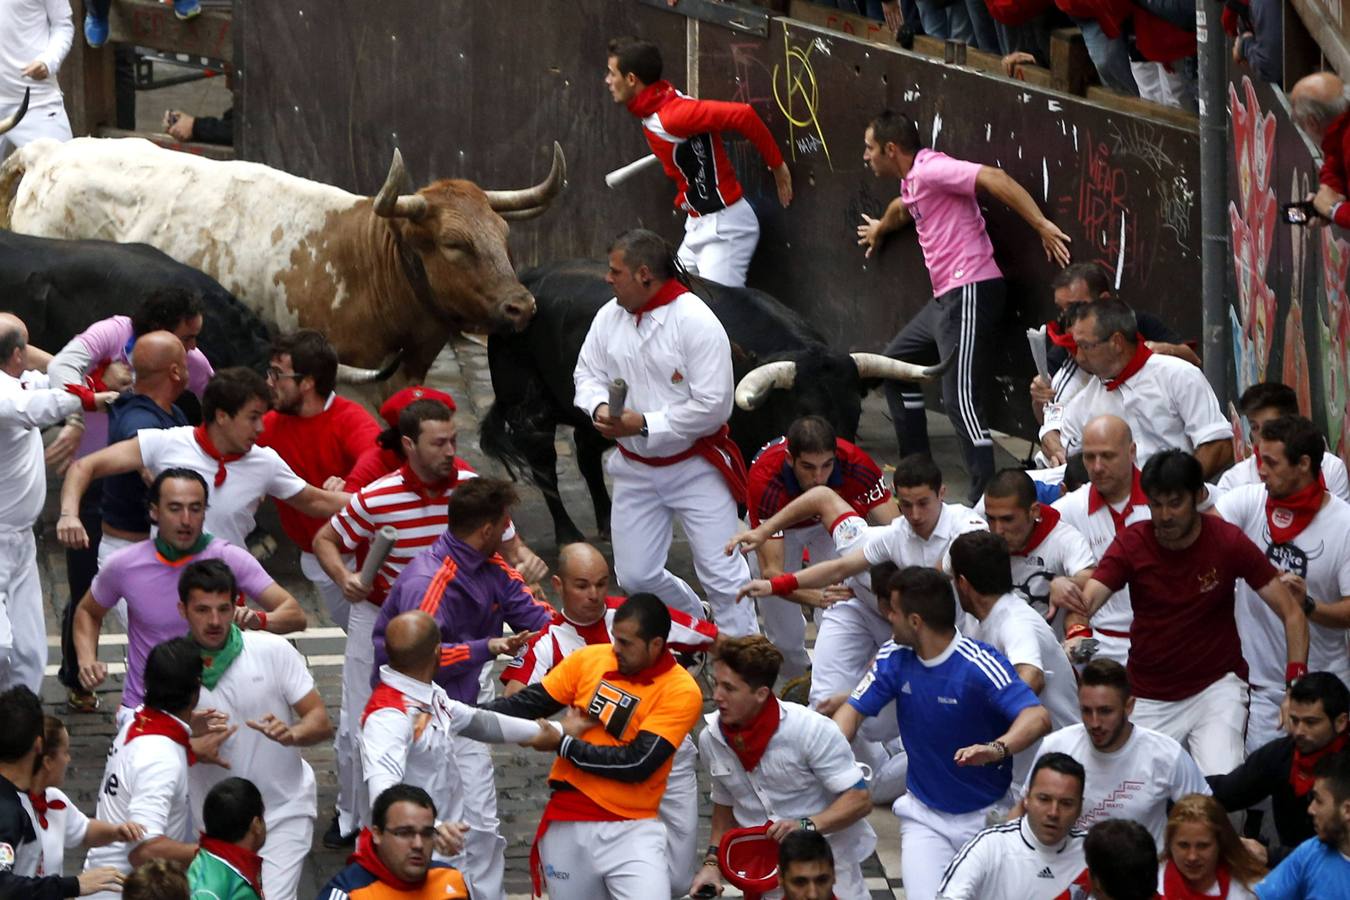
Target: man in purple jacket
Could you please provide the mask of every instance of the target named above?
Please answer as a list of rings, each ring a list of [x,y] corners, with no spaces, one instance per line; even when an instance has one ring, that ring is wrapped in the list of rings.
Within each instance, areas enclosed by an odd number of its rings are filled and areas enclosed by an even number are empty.
[[[475,705],[480,695],[479,673],[498,655],[512,656],[552,620],[552,608],[533,599],[520,575],[497,552],[518,496],[509,482],[479,477],[459,484],[448,500],[449,529],[431,547],[409,563],[392,586],[374,627],[375,670],[388,661],[384,633],[390,621],[401,613],[420,608],[439,624],[442,642],[439,668],[434,679],[452,699]],[[498,833],[495,780],[488,745],[455,737],[453,753],[463,788],[465,817],[471,827],[465,843],[465,871],[477,892],[486,897],[502,896],[505,841]],[[502,636],[504,621],[516,632],[510,638]]]

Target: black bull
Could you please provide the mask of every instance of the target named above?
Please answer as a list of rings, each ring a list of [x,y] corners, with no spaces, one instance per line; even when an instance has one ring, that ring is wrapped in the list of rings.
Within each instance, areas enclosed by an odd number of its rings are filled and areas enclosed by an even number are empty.
[[[593,317],[614,294],[604,280],[606,265],[586,259],[550,263],[523,273],[521,280],[536,299],[536,314],[528,327],[518,334],[493,334],[488,341],[490,372],[496,399],[480,429],[482,451],[502,461],[513,472],[525,472],[544,493],[559,544],[583,539],[561,501],[558,490],[555,430],[560,424],[573,426],[578,466],[590,493],[601,535],[609,534],[610,500],[603,479],[601,453],[611,445],[594,430],[587,415],[574,406],[573,370]],[[826,417],[841,437],[851,440],[856,436],[863,396],[868,388],[850,355],[830,351],[821,335],[804,319],[772,297],[758,290],[727,287],[695,278],[694,290],[719,318],[731,341],[735,381],[763,363],[780,360],[795,361],[798,370],[793,388],[771,391],[762,406],[748,411],[735,406],[729,422],[732,436],[748,462],[761,447],[784,433],[793,420],[809,413]]]
[[[147,245],[91,240],[59,240],[33,237],[0,230],[0,309],[14,313],[27,324],[31,344],[54,353],[91,324],[114,315],[132,315],[146,295],[160,289],[184,289],[199,296],[203,312],[203,325],[198,344],[216,369],[241,365],[262,372],[269,363],[270,334],[260,319],[215,280]]]

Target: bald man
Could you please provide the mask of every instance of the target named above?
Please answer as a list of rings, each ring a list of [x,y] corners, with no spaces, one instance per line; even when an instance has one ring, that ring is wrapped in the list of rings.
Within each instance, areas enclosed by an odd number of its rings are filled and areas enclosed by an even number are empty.
[[[461,852],[468,827],[463,821],[463,792],[452,754],[453,735],[491,743],[528,742],[551,725],[506,716],[473,707],[452,699],[433,680],[439,664],[441,638],[438,623],[426,613],[416,609],[391,618],[384,635],[389,662],[379,668],[379,680],[362,715],[360,737],[363,783],[358,790],[357,809],[362,824],[369,827],[372,800],[393,784],[408,783],[422,786],[436,803],[438,819],[442,821],[436,854],[446,859]]]
[[[1136,465],[1136,450],[1130,426],[1122,419],[1112,414],[1092,418],[1084,427],[1082,437],[1082,458],[1088,474],[1089,483],[1057,500],[1052,506],[1086,538],[1095,557],[1100,560],[1120,530],[1135,522],[1150,519],[1150,512],[1139,482],[1140,472]],[[1129,629],[1133,618],[1128,586],[1112,595],[1090,621],[1071,612],[1065,618],[1066,650],[1072,651],[1087,639],[1096,641],[1096,654],[1126,665],[1129,649]]]
[[[1321,144],[1323,162],[1319,174],[1319,189],[1310,197],[1319,215],[1344,228],[1350,226],[1350,205],[1345,205],[1350,177],[1347,173],[1350,156],[1350,120],[1347,114],[1350,104],[1342,80],[1331,72],[1318,72],[1300,79],[1289,93],[1293,122]]]
[[[55,425],[82,408],[88,411],[104,409],[118,397],[114,392],[48,390],[46,377],[26,370],[28,329],[19,317],[0,312],[0,691],[22,684],[39,694],[48,654],[33,527],[45,504],[46,478],[40,429]]]
[[[553,589],[560,601],[552,620],[507,667],[501,676],[506,698],[537,682],[571,653],[587,645],[610,643],[614,616],[625,598],[606,595],[610,585],[610,569],[604,555],[587,543],[572,543],[561,548],[556,573],[551,579]],[[658,814],[667,828],[667,855],[672,885],[690,885],[695,874],[697,826],[697,752],[694,744],[687,736],[677,751]],[[721,640],[716,625],[690,616],[668,604],[672,623],[666,645],[674,652],[715,651]]]

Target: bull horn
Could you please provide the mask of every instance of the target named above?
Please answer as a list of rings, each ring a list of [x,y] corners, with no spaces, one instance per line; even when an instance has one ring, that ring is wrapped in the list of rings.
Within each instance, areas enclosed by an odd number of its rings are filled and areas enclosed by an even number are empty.
[[[342,364],[338,365],[337,382],[345,384],[366,384],[385,381],[393,375],[401,363],[404,351],[400,350],[387,357],[378,369],[366,369]]]
[[[563,150],[556,140],[553,145],[553,160],[549,174],[542,182],[529,188],[514,190],[490,190],[484,192],[493,210],[509,219],[519,219],[528,218],[542,214],[559,193],[564,185],[566,174],[566,164]]]
[[[950,368],[955,359],[955,353],[949,355],[947,359],[934,366],[925,367],[895,359],[879,354],[858,352],[850,354],[855,363],[860,379],[876,378],[915,381],[929,381],[942,375]]]
[[[27,113],[29,106],[31,88],[26,88],[23,100],[15,113],[4,119],[0,119],[0,134],[7,132],[17,126]]]
[[[738,384],[735,391],[735,402],[741,409],[749,411],[760,407],[773,389],[791,389],[795,383],[796,363],[791,361],[777,361],[762,364],[745,375]]]
[[[374,212],[379,216],[387,218],[401,217],[417,220],[424,216],[427,210],[427,200],[419,194],[399,194],[407,178],[406,172],[400,150],[395,148],[386,180],[374,200]]]

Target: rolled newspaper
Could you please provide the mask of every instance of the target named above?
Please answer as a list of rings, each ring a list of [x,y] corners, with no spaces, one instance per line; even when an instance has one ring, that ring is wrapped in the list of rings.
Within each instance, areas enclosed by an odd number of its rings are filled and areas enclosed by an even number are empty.
[[[605,177],[605,182],[610,188],[614,188],[646,168],[658,164],[659,160],[654,154],[650,154],[610,172]]]
[[[371,543],[370,550],[361,569],[360,576],[362,583],[368,587],[372,586],[376,574],[388,556],[397,538],[397,530],[392,526],[385,525],[377,532]]]
[[[616,419],[621,416],[626,404],[628,386],[623,378],[617,378],[609,385],[609,397],[608,404],[610,417]]]

